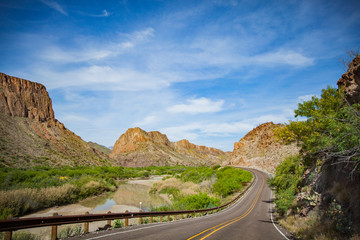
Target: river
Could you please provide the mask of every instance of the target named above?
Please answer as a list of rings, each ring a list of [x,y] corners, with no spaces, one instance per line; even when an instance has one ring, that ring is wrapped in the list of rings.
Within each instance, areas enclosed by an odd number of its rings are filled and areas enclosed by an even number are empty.
[[[62,215],[70,215],[85,214],[86,212],[93,213],[106,213],[110,211],[113,213],[120,212],[124,212],[127,210],[130,212],[138,212],[140,209],[140,201],[141,203],[141,210],[148,211],[153,206],[159,206],[164,204],[168,201],[165,196],[148,194],[149,190],[154,182],[161,180],[163,176],[154,176],[149,179],[143,180],[129,180],[124,184],[120,185],[116,191],[112,193],[105,193],[99,196],[89,198],[81,201],[75,204],[71,204],[62,206],[58,206],[50,208],[24,216],[22,217],[44,217],[51,216],[55,213]],[[36,228],[22,231],[27,231],[44,237],[41,239],[50,239],[50,227],[44,227],[40,228]],[[90,231],[95,231],[99,226],[104,226],[104,222],[96,222],[90,224]],[[132,219],[131,223],[135,223],[137,219]],[[59,231],[65,227],[63,226],[59,226]]]

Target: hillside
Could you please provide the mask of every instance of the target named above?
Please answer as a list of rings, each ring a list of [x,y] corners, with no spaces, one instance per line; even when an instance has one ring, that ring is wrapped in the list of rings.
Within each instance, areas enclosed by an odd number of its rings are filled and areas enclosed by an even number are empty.
[[[35,165],[50,166],[57,166],[98,165],[111,164],[112,162],[106,154],[92,147],[78,136],[69,130],[60,122],[56,120],[52,106],[52,102],[45,87],[41,84],[10,76],[0,72],[0,164],[4,166],[13,167],[30,167]]]
[[[297,142],[301,148],[301,155],[290,158],[280,164],[270,182],[276,194],[275,201],[281,224],[286,227],[301,239],[359,239],[360,233],[360,209],[359,205],[360,199],[360,116],[360,55],[357,55],[349,65],[348,71],[338,80],[338,89],[329,86],[322,90],[321,96],[315,96],[310,100],[299,104],[294,113],[300,117],[307,117],[306,121],[296,121],[290,122],[277,132],[278,136],[285,142]]]
[[[91,147],[100,152],[102,152],[107,155],[109,155],[111,152],[113,150],[107,147],[94,142],[88,141],[90,142],[87,142]]]
[[[119,165],[132,167],[137,166],[149,166],[153,165],[157,166],[174,165],[184,165],[188,166],[201,165],[212,165],[221,164],[223,160],[227,157],[226,153],[218,149],[195,145],[186,140],[182,140],[177,142],[170,142],[166,135],[156,131],[147,132],[137,127],[128,129],[116,142],[110,155],[111,158],[117,161]]]
[[[260,169],[270,173],[274,171],[277,165],[289,155],[293,155],[298,153],[299,149],[295,144],[285,145],[280,143],[275,139],[274,134],[274,130],[282,124],[276,124],[269,122],[261,125],[255,128],[248,133],[238,142],[234,143],[234,149],[229,159],[224,164],[235,166],[250,167]]]

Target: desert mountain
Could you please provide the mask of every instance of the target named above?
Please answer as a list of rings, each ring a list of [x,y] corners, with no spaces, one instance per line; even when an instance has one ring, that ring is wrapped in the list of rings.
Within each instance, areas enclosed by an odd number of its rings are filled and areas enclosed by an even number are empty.
[[[186,140],[182,140],[177,142],[170,142],[166,135],[156,131],[147,132],[137,127],[128,129],[116,142],[110,155],[110,157],[117,161],[119,165],[132,167],[137,166],[149,166],[154,165],[158,166],[171,165],[210,165],[221,164],[223,160],[227,157],[226,153],[218,149],[195,145]]]
[[[106,154],[93,148],[70,130],[66,129],[64,125],[55,119],[52,102],[45,87],[41,84],[10,76],[0,72],[0,165],[11,167],[30,167],[34,165],[57,166],[70,165],[68,166],[85,165],[100,165],[112,163]]]
[[[274,171],[277,165],[282,161],[288,156],[297,154],[300,151],[296,144],[286,145],[277,142],[274,136],[274,129],[282,125],[280,124],[276,124],[269,122],[261,125],[255,128],[248,133],[238,142],[234,143],[234,149],[231,155],[225,164],[236,166],[249,167],[260,169],[270,173]]]
[[[91,147],[100,152],[102,152],[107,155],[109,155],[111,152],[113,150],[107,147],[94,142],[88,141],[90,142],[87,142]]]

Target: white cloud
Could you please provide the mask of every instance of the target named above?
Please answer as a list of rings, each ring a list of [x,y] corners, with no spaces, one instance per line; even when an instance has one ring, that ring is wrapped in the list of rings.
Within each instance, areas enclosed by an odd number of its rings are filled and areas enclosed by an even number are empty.
[[[100,17],[107,17],[111,14],[105,9],[103,10],[101,15],[98,16]]]
[[[47,54],[43,54],[43,58],[50,61],[64,63],[73,63],[90,61],[95,60],[100,60],[110,56],[110,55],[115,53],[109,49],[89,49],[86,51],[65,51],[62,49],[58,47],[50,47],[43,51]],[[125,45],[124,49],[128,47],[126,46]],[[120,50],[119,48],[118,51]]]
[[[158,120],[157,116],[151,115],[146,117],[141,121],[136,123],[135,122],[135,126],[141,126],[139,127],[146,126],[152,124],[153,124]]]
[[[246,133],[251,130],[255,127],[255,125],[243,122],[216,123],[207,123],[195,122],[197,123],[192,123],[184,125],[167,127],[160,130],[167,134],[170,139],[179,140],[188,137],[188,140],[195,140],[201,136],[222,136],[222,137],[230,135],[240,135]]]
[[[201,132],[206,134],[209,135],[217,136],[222,135],[222,136],[230,134],[238,134],[252,130],[255,126],[251,123],[239,122],[231,122],[229,123],[218,123],[208,124],[204,125],[201,129]]]
[[[99,61],[101,60],[105,60],[110,57],[115,57],[122,54],[126,53],[126,51],[144,43],[154,36],[154,29],[150,28],[147,28],[142,30],[133,32],[128,34],[122,34],[123,38],[111,41],[107,44],[99,44],[96,40],[86,39],[86,38],[81,41],[80,45],[70,49],[65,49],[60,47],[56,45],[51,45],[43,47],[43,51],[39,55],[40,58],[49,61],[55,62],[56,64],[61,63],[65,64],[74,63],[87,63],[95,60]]]
[[[222,106],[225,102],[223,100],[213,101],[209,99],[202,97],[204,98],[192,99],[187,100],[188,104],[181,104],[172,106],[168,108],[167,109],[168,112],[175,113],[189,113],[193,114],[204,113],[211,113],[218,112],[222,110]]]
[[[300,53],[295,52],[290,50],[280,50],[278,51],[265,53],[260,55],[255,56],[249,59],[256,63],[258,63],[264,65],[271,65],[269,66],[282,64],[289,65],[298,67],[302,67],[311,65],[314,63],[314,59],[305,56]]]
[[[68,16],[68,14],[60,4],[54,1],[50,0],[42,0],[40,1],[49,7],[53,9],[66,16]]]
[[[154,74],[146,72],[140,72],[132,69],[124,68],[116,68],[108,66],[104,66],[92,65],[94,66],[80,68],[78,69],[61,72],[62,71],[57,72],[44,69],[38,69],[34,70],[35,79],[46,79],[47,81],[46,85],[48,89],[75,87],[96,90],[111,90],[109,91],[123,90],[132,91],[147,90],[165,88],[169,86],[168,80]]]
[[[150,27],[143,30],[132,32],[134,33],[129,34],[129,38],[136,42],[141,42],[146,41],[150,38],[154,36],[154,32],[155,32],[153,28]]]

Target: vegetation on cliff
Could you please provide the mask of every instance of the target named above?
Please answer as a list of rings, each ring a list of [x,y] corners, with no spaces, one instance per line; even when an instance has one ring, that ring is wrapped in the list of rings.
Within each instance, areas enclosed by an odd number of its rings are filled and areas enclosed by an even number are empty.
[[[360,184],[360,103],[350,105],[341,89],[328,88],[322,90],[321,98],[314,96],[311,100],[300,103],[295,113],[295,117],[306,117],[307,121],[292,121],[284,127],[277,130],[277,137],[287,143],[296,142],[301,146],[301,152],[299,156],[289,158],[277,167],[275,176],[270,181],[276,192],[276,200],[278,213],[285,218],[282,221],[285,226],[289,226],[298,236],[308,239],[313,239],[320,236],[326,239],[347,239],[353,234],[360,233],[360,210],[358,204],[360,200],[359,188]]]

